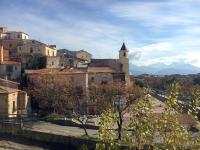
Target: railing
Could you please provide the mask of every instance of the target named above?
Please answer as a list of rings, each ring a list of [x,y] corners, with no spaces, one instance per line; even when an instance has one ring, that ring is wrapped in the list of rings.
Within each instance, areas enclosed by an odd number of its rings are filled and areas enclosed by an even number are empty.
[[[32,128],[33,123],[38,120],[37,115],[33,114],[30,115],[29,113],[29,115],[25,114],[18,115],[14,114],[9,114],[5,115],[0,115],[0,122],[1,124],[5,124],[20,125],[21,127],[21,129],[28,128]]]

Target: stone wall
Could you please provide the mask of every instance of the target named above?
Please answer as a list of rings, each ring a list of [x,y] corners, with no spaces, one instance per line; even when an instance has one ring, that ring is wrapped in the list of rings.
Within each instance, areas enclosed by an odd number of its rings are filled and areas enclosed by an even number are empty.
[[[9,135],[18,137],[25,138],[30,140],[34,140],[42,142],[61,144],[68,147],[73,147],[73,149],[77,150],[83,145],[87,145],[87,147],[91,150],[95,149],[95,148],[97,141],[93,139],[87,139],[79,137],[65,136],[61,135],[57,135],[50,133],[39,132],[35,131],[27,130],[22,130],[20,124],[12,124],[0,123],[0,134],[5,134],[5,133]]]

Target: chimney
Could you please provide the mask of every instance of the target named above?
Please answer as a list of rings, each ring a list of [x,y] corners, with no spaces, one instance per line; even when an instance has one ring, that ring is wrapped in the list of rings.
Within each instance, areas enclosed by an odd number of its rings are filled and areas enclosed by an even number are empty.
[[[4,59],[3,61],[4,56],[2,55],[4,55],[3,46],[4,45],[0,44],[0,64],[3,63]]]

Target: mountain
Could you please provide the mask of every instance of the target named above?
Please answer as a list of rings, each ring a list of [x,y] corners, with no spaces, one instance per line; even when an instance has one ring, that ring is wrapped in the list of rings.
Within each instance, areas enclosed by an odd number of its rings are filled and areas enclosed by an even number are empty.
[[[146,74],[163,75],[179,74],[183,75],[192,74],[200,73],[200,68],[192,65],[191,64],[183,63],[179,62],[181,63],[173,63],[169,65],[163,64],[164,63],[159,63],[147,66],[139,66],[132,64],[130,65],[130,69],[131,73],[135,75]]]

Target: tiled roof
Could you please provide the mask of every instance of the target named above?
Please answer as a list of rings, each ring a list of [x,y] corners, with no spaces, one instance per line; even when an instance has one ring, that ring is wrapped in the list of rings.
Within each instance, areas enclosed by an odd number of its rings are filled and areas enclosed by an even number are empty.
[[[20,62],[14,61],[4,61],[0,64],[8,65],[9,64],[22,64]]]
[[[72,74],[87,73],[113,73],[116,71],[109,67],[89,67],[87,68],[69,68],[59,69],[55,68],[49,69],[51,68],[46,69],[34,70],[26,70],[25,72],[28,74],[45,74],[50,73],[54,74],[52,73],[61,74]]]
[[[116,71],[112,69],[113,68],[107,67],[88,67],[88,72],[91,73],[113,73]]]
[[[16,89],[4,86],[0,86],[0,93],[11,93],[21,91],[18,89]]]

